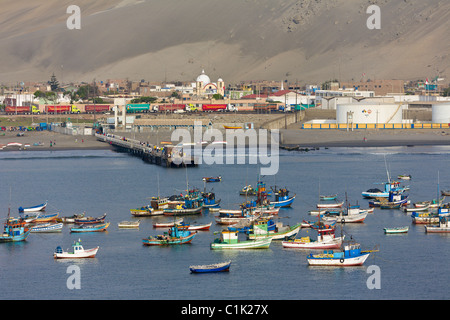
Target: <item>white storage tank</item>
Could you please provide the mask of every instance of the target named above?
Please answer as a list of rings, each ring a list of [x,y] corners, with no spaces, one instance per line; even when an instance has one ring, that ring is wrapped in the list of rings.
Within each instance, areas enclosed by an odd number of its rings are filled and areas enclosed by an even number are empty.
[[[450,123],[450,101],[449,103],[445,103],[435,104],[432,105],[432,123]]]
[[[377,124],[394,123],[402,123],[403,118],[402,114],[403,104],[373,103],[352,103],[350,104],[338,104],[336,110],[336,122],[339,124],[343,124],[350,122],[348,118],[352,111],[352,115],[353,123]]]

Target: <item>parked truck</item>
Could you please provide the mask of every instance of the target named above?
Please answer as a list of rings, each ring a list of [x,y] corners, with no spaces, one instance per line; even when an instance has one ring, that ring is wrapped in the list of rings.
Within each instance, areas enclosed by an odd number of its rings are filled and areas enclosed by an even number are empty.
[[[129,113],[145,113],[152,112],[152,110],[150,106],[150,104],[127,104],[126,107],[126,112]]]
[[[86,105],[85,108],[85,112],[88,113],[105,113],[110,111],[110,105]]]
[[[185,111],[186,105],[184,104],[168,104],[164,105],[159,105],[158,107],[158,111],[161,112],[173,112],[177,111],[179,112],[181,110]]]
[[[45,113],[52,114],[64,114],[77,113],[77,114],[81,113],[81,110],[77,107],[74,105],[46,105],[45,108]]]
[[[203,104],[202,109],[204,112],[221,111],[227,111],[227,104]]]
[[[39,108],[36,106],[5,106],[5,112],[7,115],[22,114],[40,114]]]

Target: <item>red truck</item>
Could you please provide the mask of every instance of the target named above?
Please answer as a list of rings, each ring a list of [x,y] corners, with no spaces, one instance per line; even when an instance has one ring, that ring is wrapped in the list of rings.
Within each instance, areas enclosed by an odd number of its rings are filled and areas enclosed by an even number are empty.
[[[203,104],[202,109],[204,111],[227,111],[227,104]]]
[[[39,108],[38,108],[35,106],[5,106],[5,112],[7,115],[22,114],[39,114]]]
[[[48,105],[46,106],[45,107],[45,111],[46,113],[57,114],[64,114],[77,113],[81,113],[81,110],[79,109],[74,105]]]
[[[110,105],[86,105],[85,108],[85,112],[88,113],[105,113],[110,111]]]

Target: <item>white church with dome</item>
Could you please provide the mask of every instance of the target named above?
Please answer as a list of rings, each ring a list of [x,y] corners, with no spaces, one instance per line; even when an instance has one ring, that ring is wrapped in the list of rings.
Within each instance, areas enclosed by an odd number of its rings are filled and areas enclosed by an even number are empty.
[[[203,96],[217,94],[224,96],[225,89],[225,85],[224,81],[220,78],[215,82],[211,82],[210,77],[206,75],[204,70],[202,70],[202,72],[196,79],[196,81],[194,85],[194,94],[198,96]]]

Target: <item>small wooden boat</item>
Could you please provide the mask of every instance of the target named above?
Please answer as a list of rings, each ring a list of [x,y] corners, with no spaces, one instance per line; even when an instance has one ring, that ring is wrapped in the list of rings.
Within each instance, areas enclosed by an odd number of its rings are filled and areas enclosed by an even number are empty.
[[[190,231],[202,230],[204,231],[209,230],[212,224],[212,222],[209,223],[200,225],[193,225],[181,223],[180,225],[188,228],[186,229]]]
[[[105,230],[109,227],[110,223],[108,222],[109,223],[95,224],[89,224],[76,227],[70,229],[70,232],[78,233],[91,232],[100,232],[107,231]]]
[[[192,232],[185,229],[186,228],[180,228],[177,224],[169,229],[169,232],[162,235],[154,236],[150,236],[147,238],[142,239],[143,245],[150,246],[178,245],[190,243],[196,235],[196,232]]]
[[[450,190],[441,190],[441,196],[450,196]]]
[[[431,206],[427,205],[423,207],[416,207],[410,208],[404,207],[403,210],[405,212],[422,212],[427,211],[430,207]]]
[[[121,228],[139,228],[140,222],[140,220],[136,220],[138,221],[123,221],[118,223],[118,227]]]
[[[444,200],[445,200],[445,196],[442,197],[438,199],[434,199],[429,201],[423,201],[414,203],[414,206],[417,208],[427,207],[432,208],[436,208],[442,205]]]
[[[286,239],[293,238],[297,235],[301,228],[301,223],[291,226],[283,226],[283,223],[273,223],[273,219],[264,219],[253,222],[252,227],[252,231],[248,235],[248,240],[253,240],[262,239],[268,237],[272,238],[274,240],[281,240]],[[274,227],[270,228],[271,224]]]
[[[409,227],[407,226],[403,227],[402,227],[384,228],[385,235],[386,234],[392,234],[407,233],[409,229]]]
[[[48,201],[46,201],[46,202],[39,205],[28,207],[24,207],[26,208],[20,207],[18,208],[19,212],[19,213],[36,212],[41,211],[45,211]]]
[[[309,254],[307,258],[308,265],[313,266],[334,266],[341,267],[354,266],[358,266],[363,265],[366,260],[369,256],[372,251],[362,251],[359,244],[352,244],[346,245],[342,251],[334,252],[331,250],[325,250],[324,253],[318,254]]]
[[[181,224],[183,222],[183,218],[179,218],[171,222],[158,223],[154,223],[153,226],[155,228],[161,228],[172,227],[177,224]]]
[[[337,198],[337,194],[333,194],[335,195],[321,195],[319,196],[320,200],[327,201],[336,200]]]
[[[330,203],[320,203],[315,206],[320,209],[329,208],[341,208],[343,206],[344,202],[343,200],[342,202]]]
[[[325,227],[314,228],[318,233],[317,240],[311,240],[309,236],[298,239],[291,240],[282,242],[282,246],[285,248],[304,249],[335,249],[340,248],[345,237],[346,236],[339,237],[335,237],[335,229],[330,227],[324,226]]]
[[[191,266],[189,267],[192,274],[193,273],[204,273],[223,272],[228,272],[231,264],[231,260],[226,262],[214,264],[204,265],[197,265]]]
[[[31,232],[34,233],[44,233],[61,232],[63,227],[63,223],[56,223],[54,224],[48,223],[44,224],[38,225],[31,227]]]
[[[99,217],[84,217],[76,219],[73,221],[77,224],[95,224],[102,223],[104,222],[106,217],[106,212],[105,214]]]
[[[0,242],[14,242],[25,241],[29,234],[31,230],[26,225],[26,221],[22,218],[18,218],[8,217],[4,225],[4,230],[0,237]]]
[[[219,176],[215,177],[203,177],[202,180],[206,182],[220,182],[222,178],[220,177],[222,176]]]
[[[411,175],[398,175],[398,176],[397,178],[401,180],[411,180],[412,176],[411,178]]]
[[[79,239],[80,240],[74,242],[72,246],[72,251],[70,252],[65,252],[59,245],[56,249],[54,253],[54,258],[57,259],[69,259],[90,258],[94,258],[98,252],[99,246],[95,247],[97,248],[89,249],[85,250],[81,244],[81,240]]]
[[[80,219],[84,217],[85,216],[85,212],[84,212],[80,214],[75,214],[71,216],[63,217],[60,218],[61,222],[66,223],[75,223],[76,218],[77,219]]]
[[[238,231],[223,230],[221,233],[221,237],[216,239],[211,244],[211,249],[216,250],[225,250],[248,249],[265,249],[269,248],[272,238],[268,237],[262,238],[264,239],[254,240],[240,241],[238,238]]]

